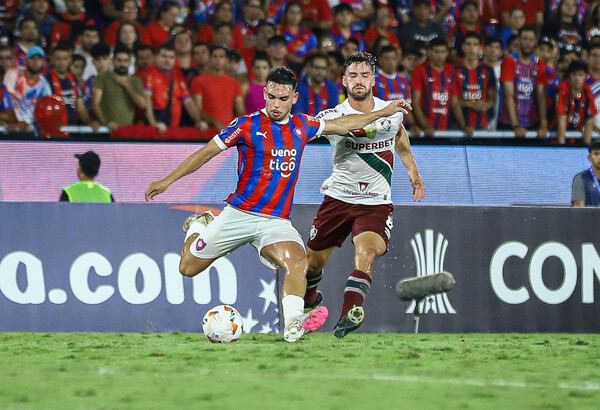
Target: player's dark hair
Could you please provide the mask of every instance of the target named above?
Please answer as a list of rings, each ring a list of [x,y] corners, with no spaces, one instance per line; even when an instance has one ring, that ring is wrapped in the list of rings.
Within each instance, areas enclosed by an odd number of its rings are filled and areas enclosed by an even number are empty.
[[[591,143],[588,148],[589,153],[591,153],[593,151],[600,150],[600,140],[596,140]]]
[[[111,52],[111,48],[110,45],[104,42],[101,42],[96,44],[91,48],[90,52],[91,56],[95,59],[97,59],[101,57],[106,57],[110,56]]]
[[[295,75],[289,68],[283,66],[279,66],[271,69],[267,77],[266,82],[272,82],[277,84],[286,85],[290,85],[295,92],[297,84],[297,79]]]
[[[344,76],[349,66],[353,64],[357,64],[366,63],[370,66],[372,73],[375,73],[376,63],[376,58],[372,55],[368,53],[363,52],[355,52],[346,57],[345,63],[343,69]]]

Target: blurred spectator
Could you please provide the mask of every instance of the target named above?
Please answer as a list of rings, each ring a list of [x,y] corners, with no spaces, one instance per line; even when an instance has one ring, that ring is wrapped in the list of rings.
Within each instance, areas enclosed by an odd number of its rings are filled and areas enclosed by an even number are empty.
[[[92,47],[100,42],[100,34],[98,30],[95,26],[85,26],[80,37],[79,45],[76,46],[75,53],[83,56],[86,60],[86,69],[83,74],[83,81],[87,80],[91,76],[97,75],[97,71],[95,67],[92,63],[92,58],[91,51]]]
[[[519,7],[515,7],[510,11],[509,16],[508,26],[503,27],[500,33],[500,37],[502,41],[503,50],[507,47],[508,39],[513,36],[516,36],[521,27],[525,26],[525,13],[523,9]]]
[[[84,105],[88,110],[91,109],[93,94],[93,84],[98,74],[109,70],[112,63],[111,54],[111,48],[107,43],[103,42],[97,44],[92,47],[91,52],[92,58],[91,63],[94,65],[97,75],[92,75],[85,80],[82,88]]]
[[[351,6],[353,15],[352,30],[356,32],[364,32],[368,28],[368,24],[374,16],[374,3],[370,0],[333,0],[329,1],[330,7],[336,7],[342,4],[347,4]],[[378,1],[378,3],[384,3],[384,1]]]
[[[456,70],[458,95],[466,124],[476,130],[487,130],[489,119],[494,117],[494,108],[496,104],[497,94],[497,89],[496,78],[492,67],[484,63],[479,61],[479,54],[482,46],[480,34],[471,30],[464,35],[464,40],[462,44],[464,59],[462,64],[457,65]]]
[[[527,25],[534,26],[535,31],[538,35],[541,31],[542,26],[544,22],[544,0],[501,0],[500,6],[501,14],[504,26],[509,26],[509,22],[510,18],[509,14],[512,9],[516,7],[522,8],[525,13],[525,24]]]
[[[37,25],[33,19],[25,19],[21,21],[19,33],[20,33],[18,40],[15,41],[15,51],[17,66],[23,66],[27,51],[32,47],[38,45],[42,45],[40,41],[40,36]]]
[[[589,74],[586,82],[589,86],[594,98],[597,108],[600,108],[600,44],[592,44],[588,50]],[[594,126],[596,131],[600,131],[600,113],[594,117]]]
[[[586,62],[581,60],[576,60],[571,63],[568,70],[568,80],[561,82],[558,87],[556,101],[557,127],[557,136],[559,144],[566,144],[566,130],[582,131],[584,144],[589,145],[591,142],[594,120],[594,118],[598,113],[594,99],[589,85],[585,81],[588,74],[588,66]]]
[[[415,67],[419,64],[422,58],[422,54],[421,54],[420,50],[415,47],[410,46],[404,49],[403,50],[401,61],[402,68],[402,73],[408,77],[411,77]]]
[[[287,43],[288,52],[286,58],[289,64],[293,67],[296,72],[299,72],[305,59],[317,46],[317,38],[310,30],[301,26],[303,10],[301,4],[295,1],[291,1],[286,4],[283,25],[279,31],[284,36]]]
[[[268,56],[263,51],[257,54],[251,67],[252,77],[247,84],[244,91],[245,99],[246,113],[250,114],[265,108],[265,101],[264,90],[266,86],[266,79],[271,66]]]
[[[275,25],[268,21],[263,20],[259,25],[255,41],[255,45],[250,47],[246,47],[242,52],[244,63],[246,67],[251,67],[253,63],[254,58],[258,52],[266,52],[268,45],[268,40],[276,34],[277,32]],[[249,78],[252,79],[252,71],[250,70],[249,74]]]
[[[588,158],[591,164],[590,168],[576,175],[573,180],[572,189],[572,206],[600,206],[600,141],[594,141],[588,148],[589,153]]]
[[[148,112],[149,100],[145,94],[141,80],[128,74],[128,70],[131,63],[132,54],[131,50],[121,45],[116,45],[112,60],[113,70],[100,71],[93,83],[93,92],[92,109],[99,122],[113,130],[121,126],[133,125],[136,106]]]
[[[134,48],[135,68],[137,74],[145,68],[150,65],[154,63],[154,51],[151,45],[143,44],[139,44]]]
[[[558,76],[561,81],[567,80],[567,74],[568,68],[571,62],[577,60],[581,59],[581,55],[574,50],[568,50],[561,54],[556,64]]]
[[[193,119],[197,128],[203,129],[198,108],[191,98],[180,69],[175,70],[175,50],[171,44],[166,43],[159,46],[154,64],[149,65],[136,74],[142,81],[146,94],[151,98],[151,113],[147,113],[147,119],[150,125],[156,126],[161,132],[165,132],[167,127],[179,127],[183,105]]]
[[[398,70],[400,62],[400,50],[391,45],[382,48],[377,56],[378,68],[375,74],[375,84],[373,88],[373,95],[383,100],[395,100],[401,98],[406,99],[410,104],[411,100],[410,79]],[[405,116],[405,123],[410,127],[414,126],[414,120],[410,110]]]
[[[379,36],[387,37],[392,45],[400,49],[400,43],[397,36],[390,30],[391,10],[386,6],[378,6],[375,11],[375,18],[371,27],[365,32],[364,39],[367,50],[373,51],[372,47],[375,41]]]
[[[65,39],[76,41],[83,30],[84,26],[92,25],[96,24],[93,19],[89,18],[83,10],[83,0],[65,0],[66,10],[65,12],[60,14],[60,20],[54,27],[50,37],[51,48],[54,48],[59,41]]]
[[[241,53],[237,50],[233,49],[227,49],[227,60],[225,70],[225,72],[235,79],[241,84],[245,84],[248,80],[247,70],[242,59]]]
[[[271,67],[283,66],[287,66],[286,58],[287,54],[287,43],[285,37],[281,35],[275,35],[268,40],[267,53],[271,62]]]
[[[110,190],[104,186],[93,181],[99,172],[101,161],[99,156],[94,151],[89,151],[83,154],[76,154],[75,156],[79,162],[77,172],[78,182],[67,187],[62,191],[59,201],[64,202],[108,203],[115,202]]]
[[[199,109],[202,120],[208,123],[210,132],[216,134],[222,130],[237,116],[241,116],[246,114],[242,89],[240,83],[225,72],[227,60],[227,49],[221,45],[211,46],[209,68],[208,72],[194,79],[191,91],[195,103]]]
[[[265,19],[265,12],[263,4],[263,0],[244,0],[241,17],[237,19],[235,23],[240,29],[245,41],[245,47],[254,46],[256,35],[261,21]]]
[[[129,23],[134,25],[138,33],[138,40],[142,42],[146,43],[144,27],[137,21],[139,12],[138,6],[136,0],[123,0],[121,10],[116,13],[118,17],[106,30],[104,34],[104,41],[113,47],[116,45],[118,38],[118,33],[122,24],[125,23]],[[127,46],[131,47],[133,46],[129,45]]]
[[[157,20],[149,24],[145,27],[143,36],[146,42],[156,50],[169,39],[171,32],[171,27],[176,23],[180,13],[180,5],[173,1],[164,1],[161,5],[158,11]]]
[[[292,113],[305,113],[309,115],[315,116],[320,112],[329,108],[333,108],[339,104],[339,99],[338,88],[335,83],[327,78],[328,70],[328,60],[326,55],[322,54],[311,54],[306,60],[304,68],[306,75],[302,76],[297,86],[298,99],[292,108]]]
[[[561,0],[557,9],[555,10],[554,17],[543,25],[542,36],[553,37],[557,40],[561,54],[566,51],[575,50],[580,54],[587,41],[584,26],[577,23],[577,0]]]
[[[504,51],[504,56],[506,56],[510,55],[519,51],[519,35],[515,35],[508,38],[506,43],[506,47]]]
[[[45,65],[45,54],[42,48],[38,46],[33,46],[27,53],[24,67],[13,68],[6,72],[4,79],[4,83],[12,98],[16,116],[19,121],[23,121],[30,125],[34,123],[34,110],[36,101],[43,96],[48,96],[52,95],[52,91],[48,82],[42,75]]]
[[[302,21],[302,25],[313,32],[318,35],[323,31],[330,31],[332,20],[331,9],[327,0],[302,0],[302,8],[303,14]]]
[[[339,48],[337,47],[334,37],[330,32],[325,32],[320,35],[317,39],[317,46],[316,51],[317,53],[326,54],[331,51],[335,51]]]
[[[52,51],[50,61],[51,68],[46,78],[51,87],[52,94],[61,97],[67,110],[68,120],[68,125],[77,125],[81,123],[89,124],[90,120],[89,116],[82,99],[82,92],[75,78],[69,73],[68,69],[71,62],[72,53],[69,49],[58,44]]]
[[[201,75],[208,71],[208,66],[210,59],[210,51],[208,45],[204,42],[197,42],[193,44],[192,51],[192,55],[196,69],[198,75]]]
[[[586,2],[586,0],[576,0],[577,4],[577,24],[584,24],[590,15],[590,8],[589,4],[597,3],[597,1],[591,0]],[[554,11],[559,6],[560,0],[549,0],[545,2],[546,4],[546,20],[550,20]]]
[[[176,34],[173,39],[173,43],[175,51],[176,61],[175,67],[181,69],[187,87],[190,89],[193,78],[199,75],[192,56],[193,38],[191,31],[185,30]]]
[[[193,20],[196,31],[200,29],[200,27],[208,22],[213,15],[215,10],[216,6],[221,0],[196,0],[195,5],[193,11]]]
[[[540,38],[537,49],[535,53],[544,63],[545,67],[545,87],[547,117],[549,129],[553,129],[556,124],[555,92],[560,81],[558,74],[557,62],[558,58],[558,46],[555,40],[545,36]]]
[[[545,83],[545,67],[543,61],[533,54],[537,41],[534,26],[524,26],[519,33],[519,51],[508,56],[502,62],[500,82],[501,82],[502,98],[498,120],[498,130],[513,130],[517,138],[525,137],[527,130],[532,130],[537,128],[538,138],[546,138],[548,129],[546,102],[544,87]]]
[[[23,15],[16,19],[15,28],[20,28],[24,19],[31,19],[36,23],[39,32],[43,38],[43,44],[39,44],[44,46],[50,43],[50,37],[53,29],[58,20],[54,15],[48,12],[49,8],[49,0],[31,0],[28,8]],[[14,36],[18,37],[21,35],[19,30],[15,30]]]
[[[354,53],[358,51],[359,44],[358,40],[354,39],[355,38],[350,38],[341,46],[340,51],[344,57],[345,58]]]
[[[383,47],[391,45],[393,45],[387,36],[378,36],[372,46],[370,51],[373,56],[377,56],[380,52]]]
[[[14,109],[11,97],[6,85],[0,83],[0,125],[9,129],[14,128],[18,121]],[[2,81],[5,74],[4,70],[0,65],[0,78]]]
[[[466,0],[460,7],[460,22],[451,29],[450,34],[450,39],[452,43],[452,48],[450,58],[451,61],[456,61],[458,57],[463,57],[463,52],[462,45],[465,34],[471,31],[479,34],[480,39],[487,35],[487,31],[479,22],[480,22],[477,2],[473,0]]]
[[[485,40],[483,55],[483,62],[493,68],[496,85],[496,90],[500,90],[500,83],[499,81],[501,73],[502,44],[500,38],[495,36],[488,36]],[[500,99],[497,94],[496,102],[494,107],[493,114],[488,116],[488,130],[495,131],[497,128],[497,121],[499,110]]]
[[[328,78],[335,83],[338,88],[339,99],[339,103],[343,102],[346,98],[346,92],[345,87],[343,84],[343,68],[345,63],[345,59],[341,52],[337,51],[332,51],[327,54],[328,58],[329,65]]]
[[[412,105],[416,125],[423,130],[425,136],[429,137],[433,136],[436,130],[446,130],[450,128],[451,109],[458,125],[468,136],[472,136],[473,129],[465,123],[460,103],[457,96],[456,79],[454,68],[445,61],[449,53],[449,46],[444,38],[434,38],[429,43],[428,60],[414,69],[411,81]]]
[[[432,20],[430,16],[431,6],[429,0],[413,0],[413,20],[404,25],[401,32],[401,40],[403,47],[420,42],[427,43],[436,37],[447,39],[447,33],[440,24]]]
[[[84,103],[85,107],[89,110],[91,106],[91,89],[86,89],[85,83],[82,79],[82,75],[86,65],[86,61],[84,57],[78,54],[73,54],[71,60],[68,71],[74,77],[77,84],[82,92],[82,96]]]
[[[127,22],[122,22],[117,33],[117,44],[121,44],[131,49],[131,50],[135,50],[138,46],[142,44],[139,40],[140,34],[134,24]],[[130,74],[133,74],[135,71],[135,59],[132,59],[132,65],[130,68]]]
[[[11,68],[15,67],[15,50],[9,45],[4,44],[0,46],[0,65],[4,70],[5,74]]]
[[[354,38],[359,41],[359,51],[366,51],[366,45],[362,34],[352,28],[352,24],[355,18],[353,9],[351,5],[347,3],[341,3],[333,8],[334,23],[331,32],[334,37],[335,43],[338,48],[347,40],[350,38]],[[373,7],[369,2],[371,15],[373,12]]]
[[[600,3],[594,7],[592,12],[589,17],[589,20],[586,32],[588,42],[591,41],[592,37],[596,36],[600,36]]]
[[[189,17],[192,4],[189,3],[194,3],[196,0],[154,0],[153,3],[154,7],[158,10],[166,1],[173,1],[179,5],[179,14],[176,19],[175,24],[179,24],[184,25],[187,23],[188,15]]]
[[[217,44],[215,40],[215,32],[220,23],[232,24],[233,18],[233,6],[229,1],[223,0],[216,4],[214,13],[210,19],[208,24],[204,24],[200,29],[197,36],[197,40],[206,42],[207,44],[212,45]],[[244,47],[244,37],[239,26],[232,26],[232,38],[231,47],[242,51]]]
[[[451,32],[457,25],[460,18],[461,9],[460,8],[462,4],[466,0],[431,0],[431,4],[433,8],[433,12],[432,21],[440,24],[447,33]]]

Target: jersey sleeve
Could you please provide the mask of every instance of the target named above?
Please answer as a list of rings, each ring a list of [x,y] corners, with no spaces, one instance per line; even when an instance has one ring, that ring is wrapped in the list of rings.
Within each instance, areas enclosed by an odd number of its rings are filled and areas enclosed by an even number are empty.
[[[300,114],[304,120],[306,124],[307,138],[307,142],[321,135],[324,129],[325,125],[325,120],[305,114]]]
[[[249,122],[248,117],[236,117],[233,121],[212,139],[223,151],[235,145],[240,145],[243,141],[244,135],[248,133],[250,121]]]
[[[324,120],[328,120],[338,118],[342,115],[340,111],[336,108],[332,108],[324,110],[317,114],[316,118],[319,119]]]
[[[513,58],[508,57],[503,60],[501,64],[501,69],[500,82],[514,82],[515,68],[515,62]]]
[[[582,175],[581,173],[575,176],[573,180],[572,187],[572,202],[577,201],[585,201],[586,197],[585,196],[585,190]]]

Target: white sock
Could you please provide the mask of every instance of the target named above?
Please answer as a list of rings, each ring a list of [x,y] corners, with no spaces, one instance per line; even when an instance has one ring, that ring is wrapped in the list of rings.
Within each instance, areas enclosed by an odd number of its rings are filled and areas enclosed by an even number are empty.
[[[303,314],[304,312],[304,300],[302,297],[295,295],[287,295],[282,299],[282,303],[284,320],[285,327],[295,318]]]
[[[186,234],[184,241],[184,243],[187,242],[188,238],[195,233],[200,234],[205,230],[207,226],[197,221],[196,221],[189,225],[190,226]]]

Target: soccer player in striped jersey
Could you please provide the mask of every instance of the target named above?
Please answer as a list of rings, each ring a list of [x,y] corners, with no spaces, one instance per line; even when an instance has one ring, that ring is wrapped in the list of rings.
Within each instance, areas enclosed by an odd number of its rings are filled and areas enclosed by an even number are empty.
[[[321,190],[325,196],[309,233],[307,287],[305,298],[305,309],[309,311],[321,304],[323,297],[316,288],[323,275],[323,269],[335,248],[341,246],[347,236],[352,232],[352,241],[355,247],[354,268],[346,281],[341,315],[334,329],[334,335],[340,339],[363,324],[364,316],[363,303],[372,283],[373,268],[377,258],[385,254],[393,225],[393,204],[391,196],[391,181],[395,151],[399,156],[406,168],[413,188],[413,199],[419,201],[424,196],[425,190],[410,148],[408,136],[402,124],[403,115],[398,113],[391,116],[381,118],[352,133],[337,133],[327,136],[333,149],[333,173],[323,184]],[[333,109],[327,110],[319,114],[319,118],[344,118],[349,115],[360,113],[369,113],[391,104],[373,96],[375,65],[372,55],[364,53],[355,53],[346,58],[343,81],[349,98]]]
[[[463,38],[462,49],[464,56],[463,63],[456,66],[456,70],[458,95],[463,111],[463,115],[468,126],[478,130],[487,129],[489,118],[493,115],[493,111],[496,101],[496,80],[493,68],[486,64],[479,61],[479,53],[481,50],[481,38],[477,32],[471,31],[465,34]]]
[[[185,276],[194,276],[206,269],[216,259],[249,242],[258,250],[261,259],[267,266],[281,268],[285,273],[282,302],[284,321],[284,340],[294,342],[323,324],[328,314],[327,309],[322,307],[303,314],[307,264],[305,248],[301,237],[289,220],[295,186],[303,150],[307,142],[322,134],[346,134],[355,129],[359,129],[379,118],[391,116],[410,107],[404,100],[396,101],[376,112],[328,120],[318,119],[305,114],[290,115],[292,105],[297,101],[296,78],[292,71],[284,67],[276,67],[270,71],[264,93],[266,104],[265,109],[247,116],[236,118],[207,144],[184,161],[166,178],[152,183],[145,192],[146,200],[150,200],[167,189],[175,181],[195,171],[212,158],[224,150],[235,146],[238,151],[238,187],[227,199],[228,206],[216,218],[208,213],[188,218],[184,224],[186,234],[179,270]]]
[[[589,84],[585,83],[586,78],[588,74],[588,65],[585,61],[579,60],[574,60],[570,65],[567,74],[567,80],[560,83],[557,88],[556,99],[557,129],[558,144],[566,144],[566,130],[583,131],[583,141],[588,146],[591,142],[594,118],[598,112]]]

